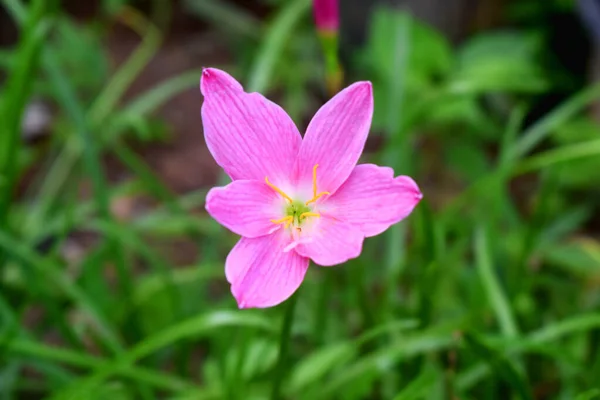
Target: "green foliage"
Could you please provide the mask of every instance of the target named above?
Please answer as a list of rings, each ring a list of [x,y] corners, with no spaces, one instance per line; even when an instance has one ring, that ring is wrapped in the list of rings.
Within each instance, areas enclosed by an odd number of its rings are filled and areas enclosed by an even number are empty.
[[[405,13],[381,8],[373,14],[365,47],[352,60],[350,80],[373,80],[376,99],[373,141],[363,159],[393,166],[397,174],[410,174],[420,185],[425,198],[409,218],[379,237],[367,238],[362,256],[339,268],[312,268],[296,297],[270,310],[236,310],[223,273],[223,260],[236,239],[201,211],[208,186],[182,195],[173,193],[135,149],[139,142],[153,142],[170,132],[151,114],[181,92],[197,87],[201,67],[171,77],[138,94],[125,96],[163,44],[165,32],[123,0],[102,1],[103,16],[92,22],[76,22],[63,11],[39,1],[2,0],[2,4],[19,26],[19,43],[0,52],[0,75],[5,76],[0,96],[0,399],[25,398],[79,399],[398,399],[597,399],[600,391],[600,244],[597,225],[600,141],[598,125],[584,110],[600,98],[600,85],[586,86],[534,121],[528,113],[545,93],[561,86],[556,72],[540,62],[547,49],[539,28],[481,32],[454,47],[437,31]],[[263,19],[228,1],[184,1],[184,9],[223,36],[232,50],[230,70],[250,89],[265,92],[278,100],[302,128],[325,94],[322,59],[306,0],[261,2],[269,17]],[[25,108],[33,97],[52,103],[55,111],[49,137],[40,145],[28,145],[20,137]],[[108,28],[119,22],[141,37],[137,48],[113,70],[103,46]],[[162,245],[176,241],[190,242],[199,249],[190,265],[180,266]],[[120,199],[141,198],[150,205],[122,220],[114,211]],[[540,2],[519,2],[515,19],[535,18],[544,11]],[[105,172],[107,159],[116,159],[132,178],[116,182]],[[165,2],[150,2],[156,24],[166,16],[154,14]],[[569,13],[567,2],[556,0],[550,6]]]

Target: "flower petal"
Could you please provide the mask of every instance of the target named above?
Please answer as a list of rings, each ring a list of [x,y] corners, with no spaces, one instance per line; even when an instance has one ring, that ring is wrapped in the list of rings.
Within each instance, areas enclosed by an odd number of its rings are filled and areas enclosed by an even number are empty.
[[[334,195],[329,198],[322,207],[324,212],[334,217],[359,227],[365,236],[370,237],[381,233],[394,224],[408,216],[421,199],[422,195],[416,183],[409,176],[401,176],[394,178],[393,170],[388,167],[382,167],[372,164],[363,164],[355,167],[350,176]]]
[[[209,192],[206,199],[206,209],[210,215],[222,225],[239,235],[252,238],[269,234],[276,226],[270,220],[280,218],[286,202],[262,181],[237,180],[224,187],[213,188]]]
[[[303,240],[294,247],[295,251],[302,256],[311,258],[316,264],[323,266],[331,266],[340,264],[350,259],[358,257],[361,253],[364,236],[360,230],[348,223],[322,214],[318,221],[311,227],[308,240]]]
[[[202,117],[206,142],[209,149],[216,161],[233,180],[244,179],[264,180],[266,175],[275,184],[290,176],[296,156],[302,140],[299,131],[291,119],[283,109],[257,93],[245,93],[242,87],[236,80],[226,73],[217,69],[207,68],[203,72],[201,80],[201,91],[205,98],[202,107]]]
[[[257,238],[241,238],[228,255],[226,262],[225,269],[227,279],[231,284],[231,290],[240,308],[262,308],[274,306],[289,298],[298,288],[303,280],[309,264],[309,259],[301,256],[294,251],[284,252],[283,250],[287,243],[282,230],[270,235]]]
[[[359,82],[350,86],[339,93],[323,106],[316,114],[310,123],[299,151],[295,169],[298,184],[302,186],[312,186],[312,177],[313,167],[318,163],[318,192],[327,191],[333,194],[349,176],[356,164],[362,152],[367,138],[371,123],[373,111],[373,102],[372,87],[370,82]]]

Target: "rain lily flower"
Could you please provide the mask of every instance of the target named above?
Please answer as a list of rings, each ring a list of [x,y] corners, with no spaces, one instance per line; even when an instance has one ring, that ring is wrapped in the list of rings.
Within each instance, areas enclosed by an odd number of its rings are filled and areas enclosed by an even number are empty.
[[[230,252],[225,263],[225,274],[240,308],[275,306],[285,300],[294,293],[303,280],[311,259],[320,266],[333,266],[359,256],[364,239],[381,233],[410,214],[422,196],[416,183],[408,176],[394,177],[393,169],[370,164],[356,165],[365,145],[373,113],[372,85],[368,82],[358,82],[340,92],[320,109],[311,121],[303,139],[294,123],[284,110],[258,93],[246,93],[236,80],[223,71],[209,68],[203,71],[200,87],[205,99],[201,110],[205,137],[209,151],[233,181],[226,186],[214,188],[207,194],[206,207],[209,214],[221,224],[242,237]]]
[[[339,26],[339,13],[338,0],[313,0],[313,10],[315,22],[318,31],[322,32],[337,33]]]

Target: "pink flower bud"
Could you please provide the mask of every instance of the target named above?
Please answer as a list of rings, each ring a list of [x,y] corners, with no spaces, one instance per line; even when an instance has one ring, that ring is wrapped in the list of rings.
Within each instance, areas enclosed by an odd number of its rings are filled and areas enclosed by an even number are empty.
[[[315,21],[318,31],[323,32],[329,32],[333,33],[338,31],[339,25],[339,11],[338,0],[313,0],[314,14]]]

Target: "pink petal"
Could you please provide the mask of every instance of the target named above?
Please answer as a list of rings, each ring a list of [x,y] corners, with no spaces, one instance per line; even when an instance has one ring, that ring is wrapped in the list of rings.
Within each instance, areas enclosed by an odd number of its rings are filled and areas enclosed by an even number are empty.
[[[350,259],[358,257],[361,253],[364,236],[361,231],[349,223],[332,218],[322,214],[320,218],[315,222],[313,227],[311,227],[308,240],[304,240],[295,246],[294,250],[302,256],[311,258],[317,264],[323,266],[331,266],[340,264]]]
[[[318,164],[318,191],[335,192],[349,176],[356,164],[362,152],[369,132],[373,111],[373,102],[372,87],[370,82],[358,82],[341,91],[318,111],[310,123],[300,149],[296,163],[295,173],[299,184],[304,187],[312,185],[312,174],[314,165]]]
[[[245,93],[242,87],[236,80],[226,73],[217,69],[208,68],[203,71],[201,82],[201,91],[205,98],[202,107],[202,118],[206,143],[216,161],[233,180],[244,179],[264,180],[267,175],[274,185],[290,175],[301,141],[301,136],[292,120],[283,109],[257,93]]]
[[[241,238],[228,255],[226,262],[225,269],[227,279],[231,284],[231,290],[240,308],[262,308],[274,306],[289,298],[298,288],[303,280],[309,264],[309,259],[298,255],[295,251],[284,252],[283,250],[287,243],[283,232],[279,231],[273,234],[257,238]]]
[[[422,195],[416,183],[409,176],[401,176],[394,178],[393,169],[386,167],[382,167],[372,164],[364,164],[356,166],[350,176],[334,195],[329,198],[323,206],[323,212],[359,227],[365,236],[370,237],[381,233],[391,226],[408,216],[421,199]]]
[[[281,218],[285,205],[285,201],[263,182],[259,181],[237,180],[224,187],[213,188],[209,191],[206,201],[206,209],[210,215],[222,225],[239,235],[252,238],[269,234],[276,226],[269,220]]]

